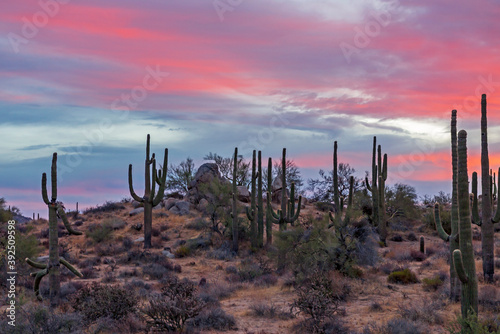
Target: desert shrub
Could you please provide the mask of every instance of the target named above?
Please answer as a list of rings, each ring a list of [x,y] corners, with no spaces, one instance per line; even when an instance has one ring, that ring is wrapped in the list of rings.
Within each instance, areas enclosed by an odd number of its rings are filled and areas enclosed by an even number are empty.
[[[381,311],[383,310],[382,305],[378,302],[374,301],[376,302],[372,302],[370,306],[370,310],[373,311]]]
[[[342,226],[337,226],[333,229],[327,229],[328,223],[325,219],[321,221],[314,221],[312,226],[308,228],[300,226],[276,233],[275,244],[277,250],[274,255],[277,265],[278,270],[282,271],[286,269],[290,270],[296,276],[298,281],[305,279],[312,271],[327,271],[333,268],[345,274],[349,274],[351,268],[356,262],[356,254],[358,239],[351,237],[354,233],[354,227],[350,224]]]
[[[236,322],[234,317],[226,313],[221,308],[217,307],[209,310],[203,311],[195,317],[189,321],[187,325],[188,331],[199,330],[214,330],[221,331],[232,330],[236,330]]]
[[[153,237],[157,237],[161,235],[161,231],[157,228],[152,228],[151,233]]]
[[[126,222],[122,219],[115,217],[110,217],[112,218],[107,218],[103,219],[102,224],[104,225],[108,225],[114,230],[118,230],[122,229],[126,226]]]
[[[440,278],[440,277],[435,276],[437,277],[430,278],[426,278],[422,279],[423,286],[424,290],[429,291],[436,291],[445,283]]]
[[[396,271],[393,271],[388,277],[388,282],[393,283],[407,284],[418,283],[418,280],[415,273],[413,273],[410,269],[406,268],[405,269]]]
[[[86,208],[88,209],[84,210],[84,214],[88,214],[101,213],[116,211],[125,209],[125,207],[122,203],[118,202],[116,202],[106,201],[103,205],[94,207]]]
[[[278,280],[278,278],[273,274],[265,274],[261,276],[254,280],[254,285],[257,286],[273,286],[277,284]]]
[[[486,308],[490,309],[496,313],[500,313],[500,294],[498,290],[492,285],[484,285],[480,290],[478,296],[478,300],[479,304]]]
[[[125,250],[127,250],[131,248],[132,248],[133,244],[133,243],[132,239],[126,236],[125,236],[122,241],[122,245]]]
[[[96,244],[94,248],[96,255],[100,257],[117,255],[123,252],[123,248],[121,246],[114,243],[108,243],[104,245],[102,243],[100,244]]]
[[[403,237],[399,234],[396,234],[392,236],[390,240],[396,242],[402,242],[404,241]]]
[[[256,303],[251,305],[250,304],[250,309],[253,315],[259,317],[267,318],[272,319],[280,319],[285,320],[293,318],[295,316],[291,312],[283,310],[277,306],[273,303],[269,304],[265,303]]]
[[[16,234],[16,257],[18,262],[24,262],[25,258],[36,259],[40,252],[39,242],[35,235],[29,235],[29,236],[21,234]]]
[[[149,304],[145,307],[143,311],[150,319],[148,322],[149,326],[155,330],[166,331],[178,331],[183,329],[187,319],[193,318],[199,314],[204,304],[196,295],[196,287],[194,283],[185,280],[181,281],[176,276],[171,276],[164,280],[161,294],[153,296],[149,301]]]
[[[107,317],[100,318],[94,323],[89,326],[89,333],[128,333],[130,334],[135,333],[139,334],[146,333],[147,328],[141,318],[135,314],[131,314],[131,313],[121,319],[117,320]]]
[[[206,303],[212,303],[216,304],[220,300],[228,297],[235,291],[237,287],[236,285],[224,283],[208,283],[203,286],[199,288],[198,296]]]
[[[207,252],[207,258],[211,258],[221,260],[230,260],[234,258],[236,254],[232,251],[230,243],[228,241],[224,241],[220,247],[216,249],[210,250],[212,251]]]
[[[306,323],[310,323],[312,327],[313,333],[322,333],[321,329],[326,319],[334,317],[338,309],[339,304],[346,295],[344,288],[335,283],[321,271],[317,271],[311,275],[307,282],[305,282],[296,289],[296,298],[292,304],[292,310],[298,310],[298,312],[304,314],[306,318]]]
[[[191,250],[188,246],[184,245],[180,245],[174,252],[175,256],[179,258],[187,257],[187,256],[191,255]]]
[[[234,266],[227,266],[225,270],[227,274],[237,274],[238,272],[238,268]]]
[[[118,286],[102,285],[98,283],[94,283],[79,290],[71,300],[71,305],[76,311],[80,312],[87,321],[93,321],[103,317],[109,317],[116,320],[121,319],[129,313],[133,313],[137,305],[138,301],[137,297],[130,291],[128,291]]]
[[[424,334],[422,327],[416,323],[403,318],[395,318],[388,321],[385,327],[385,333],[390,334],[402,334],[400,333],[409,334]]]
[[[406,303],[399,305],[398,312],[402,318],[416,322],[421,322],[433,325],[434,324],[442,324],[443,320],[442,316],[440,312],[444,305],[444,301],[437,299],[430,299],[426,298],[418,301],[414,301],[410,303]]]
[[[157,263],[150,263],[152,264],[145,265],[143,268],[143,273],[146,275],[150,276],[151,279],[156,279],[156,280],[160,279],[169,274],[169,270],[162,265],[161,265]]]
[[[52,310],[41,305],[40,305],[17,309],[19,310],[16,320],[16,327],[11,326],[6,323],[0,322],[0,328],[2,329],[2,333],[23,334],[27,333],[40,334],[74,334],[72,333],[79,334],[84,333],[82,317],[77,313],[56,313]]]
[[[80,271],[83,276],[82,278],[85,279],[91,279],[96,278],[98,277],[97,272],[94,268],[90,268],[88,267],[80,270]]]
[[[471,315],[470,313],[466,319],[458,315],[457,318],[448,328],[449,334],[487,334],[491,333],[500,334],[500,319],[497,317],[496,321],[491,321],[491,319],[487,319],[487,321],[481,321],[473,311]]]
[[[200,217],[188,222],[185,226],[186,228],[198,231],[204,230],[208,228],[210,224],[209,223],[205,218]]]
[[[420,250],[412,249],[410,251],[410,257],[415,261],[420,262],[424,261],[427,257],[427,254],[420,252]]]
[[[414,232],[410,232],[407,236],[407,240],[410,241],[417,241],[418,239]]]
[[[68,297],[84,287],[84,283],[77,281],[71,281],[60,285],[60,298],[64,300],[68,300]]]
[[[111,236],[113,230],[111,225],[108,223],[105,223],[101,224],[93,224],[89,226],[85,233],[88,238],[92,239],[95,243],[99,243],[103,241],[108,240]]]

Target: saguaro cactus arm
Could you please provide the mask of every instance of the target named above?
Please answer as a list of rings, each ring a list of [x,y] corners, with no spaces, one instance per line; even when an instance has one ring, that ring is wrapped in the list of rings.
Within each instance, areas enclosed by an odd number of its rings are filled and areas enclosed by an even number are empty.
[[[60,205],[58,205],[57,210],[57,212],[62,220],[65,227],[68,230],[69,234],[76,235],[82,235],[82,232],[78,231],[73,229],[68,220],[65,212],[62,206]]]
[[[440,217],[439,207],[439,203],[435,203],[434,208],[434,218],[436,226],[437,231],[440,238],[446,242],[450,240],[450,235],[446,233],[447,232],[443,229]]]
[[[43,173],[42,176],[42,185],[41,183],[42,191],[42,198],[45,204],[48,205],[50,204],[50,202],[48,198],[47,187],[47,177],[46,173]]]
[[[30,276],[35,277],[34,286],[34,290],[36,298],[40,301],[42,301],[43,300],[40,294],[39,288],[42,278],[48,274],[48,269],[44,269],[35,273],[31,273]]]
[[[142,203],[144,202],[144,199],[138,196],[135,192],[133,187],[132,170],[132,164],[129,164],[128,176],[129,190],[132,197],[135,200]]]
[[[65,258],[60,257],[59,262],[70,270],[72,273],[81,278],[84,276],[75,268],[68,262],[64,259]]]
[[[478,206],[478,195],[477,197],[478,187],[477,172],[473,172],[472,177],[472,210],[471,215],[472,223],[477,225],[481,227],[482,223],[479,213]]]
[[[453,251],[453,260],[457,275],[459,278],[461,282],[465,284],[469,282],[469,279],[465,270],[462,258],[461,250],[457,249]]]
[[[161,201],[163,199],[166,183],[167,170],[168,162],[168,150],[169,149],[165,148],[164,155],[164,160],[161,172],[157,173],[159,174],[157,175],[161,177],[161,180],[159,182],[159,187],[158,191],[156,195],[152,201],[153,206],[157,206]],[[156,167],[154,171],[155,179],[156,179],[155,183],[158,183],[158,179],[156,177]],[[154,192],[153,191],[152,196],[154,196]]]

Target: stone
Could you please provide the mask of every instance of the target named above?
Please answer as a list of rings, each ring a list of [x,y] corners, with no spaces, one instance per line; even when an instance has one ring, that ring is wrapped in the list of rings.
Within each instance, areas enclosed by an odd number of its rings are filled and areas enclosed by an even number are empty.
[[[209,204],[208,200],[204,198],[202,198],[196,208],[198,211],[203,212],[208,208]]]
[[[175,255],[173,254],[168,250],[163,250],[162,253],[164,255],[168,258],[173,259],[175,258]]]
[[[133,208],[137,208],[145,206],[142,204],[144,203],[139,202],[135,200],[132,200],[131,205],[132,203]]]
[[[251,195],[248,189],[244,186],[237,186],[237,188],[238,200],[244,203],[249,203],[250,201],[250,195]]]
[[[171,197],[163,201],[164,206],[166,210],[170,210],[176,203],[178,200],[178,199]]]
[[[140,237],[135,240],[134,241],[135,243],[144,242],[144,237]]]
[[[180,215],[180,211],[177,206],[173,206],[173,207],[169,209],[169,212],[173,214]]]
[[[189,214],[190,210],[191,203],[188,201],[179,201],[175,203],[175,207],[177,207],[179,211],[179,215],[181,215],[181,216]]]
[[[139,207],[135,209],[134,209],[129,212],[129,216],[133,216],[138,214],[144,212],[144,207]]]
[[[187,200],[193,204],[198,204],[202,198],[209,199],[209,194],[203,192],[203,188],[205,188],[215,179],[222,181],[217,164],[213,163],[205,163],[199,167],[195,175],[193,180],[188,187]]]

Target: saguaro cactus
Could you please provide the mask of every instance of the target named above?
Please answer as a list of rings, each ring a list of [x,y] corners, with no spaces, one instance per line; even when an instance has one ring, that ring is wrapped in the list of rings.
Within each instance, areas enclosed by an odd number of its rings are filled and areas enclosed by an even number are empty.
[[[450,299],[456,301],[459,299],[461,289],[452,259],[454,250],[459,249],[458,232],[458,217],[457,178],[458,169],[457,158],[458,151],[457,150],[457,111],[452,109],[451,120],[451,144],[452,166],[452,194],[451,217],[451,234],[449,235],[445,232],[442,226],[439,214],[439,203],[435,204],[434,212],[436,227],[439,235],[444,241],[449,242],[450,256]]]
[[[330,211],[329,216],[331,223],[329,227],[340,224],[346,226],[349,222],[349,212],[352,205],[353,195],[354,178],[352,175],[349,180],[349,194],[346,213],[345,214],[344,220],[342,220],[342,216],[344,204],[339,192],[338,175],[338,168],[337,151],[338,147],[337,145],[337,141],[334,142],[333,165],[333,188],[334,200],[336,211],[334,216]]]
[[[267,188],[268,192],[267,194],[268,202],[267,200],[266,221],[266,244],[271,246],[272,242],[272,224],[273,226],[272,208],[272,206],[270,211],[270,201],[269,199],[271,195],[272,185],[272,159],[270,156],[268,159],[267,180]]]
[[[235,148],[234,157],[233,161],[234,161],[233,171],[232,190],[232,214],[231,212],[232,220],[232,226],[233,244],[232,248],[234,252],[238,253],[238,228],[239,230],[238,221],[237,204],[236,200],[237,196],[237,170],[238,154],[238,150],[239,149]]]
[[[297,208],[295,208],[295,185],[296,184],[292,183],[290,188],[290,200],[288,200],[286,193],[286,148],[283,148],[282,161],[282,171],[281,175],[282,179],[281,202],[281,210],[279,210],[275,213],[271,205],[271,194],[270,189],[268,189],[267,202],[267,206],[270,213],[270,217],[272,222],[279,225],[280,231],[286,230],[286,224],[294,225],[294,223],[298,218],[300,212],[301,206],[302,197],[299,195]]]
[[[43,270],[29,274],[35,278],[34,288],[35,294],[38,300],[42,300],[39,290],[41,279],[48,274],[49,276],[50,302],[51,306],[56,306],[59,304],[60,284],[60,273],[59,268],[61,264],[65,266],[78,277],[82,277],[82,274],[63,258],[59,256],[58,229],[57,218],[60,217],[69,233],[75,235],[81,235],[81,232],[73,230],[69,223],[66,215],[62,203],[57,201],[57,153],[54,153],[52,158],[51,175],[51,181],[52,189],[51,200],[49,201],[47,190],[47,178],[46,173],[42,173],[42,196],[43,200],[48,207],[49,213],[49,259],[47,264],[36,262],[26,258],[25,261],[32,267]]]
[[[372,215],[372,219],[374,226],[378,226],[380,241],[386,246],[386,240],[388,232],[387,229],[387,222],[385,216],[385,182],[387,178],[387,154],[384,154],[382,161],[381,145],[376,146],[376,137],[374,137],[373,144],[372,169],[372,183],[371,187],[366,177],[365,181],[366,187],[372,194],[373,211]]]
[[[133,188],[132,171],[132,164],[129,165],[128,176],[129,190],[133,199],[144,204],[144,248],[147,249],[151,248],[152,215],[152,211],[153,207],[159,204],[163,198],[165,188],[167,171],[168,157],[168,150],[166,147],[165,149],[163,166],[161,170],[156,171],[156,161],[154,152],[150,158],[150,136],[148,133],[147,138],[146,152],[145,169],[145,188],[143,197],[139,197],[135,192]],[[156,184],[160,185],[158,191],[155,193]]]
[[[253,248],[262,247],[263,243],[263,208],[262,185],[261,151],[258,152],[258,164],[256,161],[256,150],[253,151],[252,168],[251,195],[251,207],[246,209],[247,218],[250,220],[251,234],[251,243]]]
[[[476,178],[476,188],[474,193],[473,216],[473,222],[481,227],[482,250],[483,266],[483,273],[485,281],[492,282],[494,277],[494,224],[500,222],[500,211],[497,204],[497,213],[493,216],[492,210],[493,202],[493,197],[496,191],[496,187],[494,187],[493,177],[490,173],[488,149],[487,130],[487,109],[486,94],[483,94],[481,101],[481,167],[482,211],[481,220],[479,217],[477,202],[477,175]]]
[[[471,219],[469,205],[468,171],[467,168],[467,131],[461,130],[458,134],[458,182],[457,186],[459,222],[459,233],[460,237],[459,244],[459,249],[454,250],[453,255],[453,260],[456,272],[458,277],[462,283],[461,302],[461,309],[462,317],[465,318],[472,312],[478,313],[478,286],[475,269],[474,254],[472,243]]]

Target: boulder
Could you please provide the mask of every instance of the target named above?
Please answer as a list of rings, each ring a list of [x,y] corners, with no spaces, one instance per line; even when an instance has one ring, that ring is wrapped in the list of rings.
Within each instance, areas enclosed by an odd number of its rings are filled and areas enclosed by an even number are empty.
[[[191,203],[188,201],[179,201],[175,203],[175,208],[176,206],[179,210],[179,215],[181,215],[181,216],[189,214],[190,210]]]
[[[144,242],[144,237],[140,237],[135,240],[134,241],[135,243]]]
[[[163,250],[162,253],[164,255],[168,258],[173,259],[175,258],[175,255],[173,254],[168,250]]]
[[[244,203],[249,203],[250,201],[250,193],[246,186],[237,186],[237,188],[238,200]]]
[[[196,208],[198,211],[203,212],[208,208],[209,203],[207,199],[203,198],[202,198]]]
[[[169,212],[173,214],[180,215],[180,211],[177,206],[174,206],[170,208],[169,211]]]
[[[133,208],[137,208],[145,206],[142,204],[144,203],[139,202],[135,200],[132,200],[131,205],[132,203]]]
[[[188,187],[188,193],[186,196],[188,201],[193,204],[197,205],[202,198],[209,199],[210,194],[203,191],[212,181],[216,179],[220,181],[220,182],[224,182],[219,172],[218,166],[214,163],[205,163],[199,167],[195,175],[193,180]]]
[[[166,210],[170,210],[175,205],[178,200],[178,199],[171,197],[163,201],[163,204]]]
[[[139,207],[135,209],[134,209],[129,212],[129,216],[133,216],[140,213],[144,212],[144,207]]]

